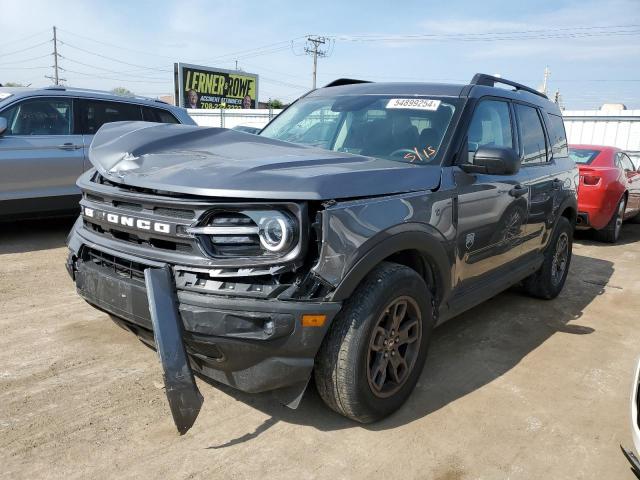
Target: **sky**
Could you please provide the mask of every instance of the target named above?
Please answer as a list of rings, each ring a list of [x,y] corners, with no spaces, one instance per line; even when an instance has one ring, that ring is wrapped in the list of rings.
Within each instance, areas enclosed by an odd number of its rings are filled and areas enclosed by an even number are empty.
[[[538,88],[543,82],[545,66],[549,68],[548,90],[551,96],[558,90],[566,109],[593,109],[604,103],[624,103],[629,108],[640,108],[640,0],[609,0],[500,1],[496,0],[340,1],[305,2],[282,0],[265,1],[167,0],[139,1],[45,0],[0,0],[0,83],[13,81],[34,86],[50,86],[53,61],[52,25],[58,28],[61,75],[69,86],[109,90],[120,85],[140,95],[155,96],[173,93],[173,62],[185,62],[233,70],[237,59],[239,68],[259,75],[259,96],[262,101],[276,98],[288,103],[312,88],[312,58],[303,52],[307,35],[328,36],[326,56],[318,60],[318,86],[342,77],[382,81],[419,81],[467,83],[476,72],[494,74]]]

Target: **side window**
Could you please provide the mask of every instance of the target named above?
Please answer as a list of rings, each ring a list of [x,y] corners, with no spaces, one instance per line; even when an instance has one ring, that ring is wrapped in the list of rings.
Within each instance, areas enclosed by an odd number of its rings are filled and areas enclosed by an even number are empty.
[[[614,159],[614,163],[615,167],[623,169],[622,160],[622,154],[620,153],[616,153]]]
[[[513,135],[508,102],[493,100],[484,100],[479,103],[474,112],[468,131],[468,141],[469,161],[473,163],[473,154],[482,146],[513,148]]]
[[[536,109],[525,105],[516,104],[516,110],[518,115],[520,136],[524,152],[523,164],[532,164],[543,163],[547,161],[547,156],[546,139],[540,117]]]
[[[163,109],[148,107],[143,105],[142,110],[142,116],[144,121],[152,122],[165,123],[172,123],[174,124],[179,122],[171,113]]]
[[[633,163],[630,159],[626,154],[621,154],[622,162],[623,169],[626,171],[635,171],[635,169]]]
[[[562,117],[554,114],[547,114],[550,121],[549,132],[550,140],[552,144],[552,151],[554,155],[564,157],[568,155],[568,149],[566,135]]]
[[[4,135],[71,135],[73,122],[72,115],[72,103],[71,99],[65,98],[36,98],[24,101],[6,109],[0,115],[7,119],[8,127]]]
[[[140,107],[137,105],[126,103],[102,101],[98,100],[83,100],[81,106],[80,112],[82,119],[83,133],[88,134],[95,134],[103,124],[112,122],[123,121],[142,120]]]

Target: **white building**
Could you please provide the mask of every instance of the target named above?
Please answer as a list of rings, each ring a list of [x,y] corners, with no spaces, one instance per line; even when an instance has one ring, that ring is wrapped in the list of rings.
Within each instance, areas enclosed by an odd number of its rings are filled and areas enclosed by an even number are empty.
[[[628,110],[604,108],[600,110],[567,110],[563,112],[564,121],[569,144],[584,144],[614,146],[629,151],[640,151],[640,110]]]

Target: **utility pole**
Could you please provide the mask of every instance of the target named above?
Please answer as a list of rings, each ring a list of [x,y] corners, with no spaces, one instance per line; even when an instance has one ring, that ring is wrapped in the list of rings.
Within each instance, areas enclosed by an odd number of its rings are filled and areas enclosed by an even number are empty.
[[[313,89],[316,89],[317,69],[317,61],[318,57],[322,57],[326,56],[327,52],[319,49],[320,45],[327,43],[327,39],[325,37],[313,36],[308,36],[307,41],[311,44],[307,47],[305,47],[305,52],[313,56]]]
[[[542,94],[543,92],[546,96],[548,93],[548,80],[551,73],[548,67],[549,66],[546,66],[544,72],[544,77],[542,89]]]
[[[53,41],[54,49],[53,53],[54,59],[54,76],[45,76],[45,78],[48,78],[54,81],[54,83],[56,86],[65,81],[65,79],[59,77],[59,71],[58,60],[59,56],[57,48],[57,30],[56,26],[53,26]]]

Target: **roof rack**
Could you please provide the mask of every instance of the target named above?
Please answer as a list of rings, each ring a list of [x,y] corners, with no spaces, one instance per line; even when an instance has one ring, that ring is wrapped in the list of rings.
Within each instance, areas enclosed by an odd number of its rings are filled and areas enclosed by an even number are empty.
[[[339,86],[354,84],[371,83],[373,83],[371,81],[355,79],[344,78],[340,78],[333,81],[324,86],[323,88]]]
[[[101,90],[74,87],[59,85],[51,85],[53,86],[44,87],[44,90],[50,90],[65,91],[76,92],[91,93],[108,96],[117,96],[110,92]],[[143,96],[137,95],[132,96],[127,96],[122,98],[127,99],[132,99],[149,101],[167,104],[161,100]]]
[[[532,88],[519,83],[486,74],[475,74],[470,83],[472,85],[480,85],[485,86],[494,87],[496,83],[508,85],[513,87],[517,90],[527,91],[528,92],[544,98],[548,99],[547,95]]]

